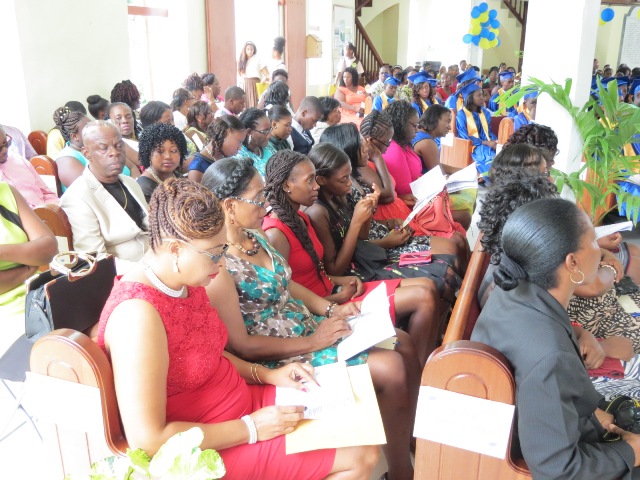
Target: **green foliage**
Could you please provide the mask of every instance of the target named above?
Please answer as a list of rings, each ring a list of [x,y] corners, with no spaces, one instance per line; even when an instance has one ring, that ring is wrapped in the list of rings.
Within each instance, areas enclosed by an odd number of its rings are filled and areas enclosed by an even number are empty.
[[[90,480],[133,480],[150,479],[173,480],[211,480],[221,478],[227,473],[222,459],[217,451],[210,449],[203,451],[198,447],[202,442],[204,435],[200,428],[195,427],[185,432],[179,433],[170,438],[158,451],[152,460],[143,449],[132,450],[127,448],[126,457],[108,457],[91,465]],[[72,480],[71,476],[67,476],[64,480]]]
[[[578,202],[584,205],[594,224],[598,225],[611,209],[606,207],[606,200],[610,193],[618,197],[618,201],[628,203],[627,214],[630,219],[637,223],[640,212],[640,198],[623,191],[617,182],[626,180],[630,172],[640,172],[640,156],[624,156],[623,149],[640,131],[640,108],[619,101],[617,84],[614,80],[604,87],[598,78],[599,100],[591,97],[582,108],[574,106],[569,96],[572,83],[571,79],[566,80],[564,86],[554,82],[549,84],[535,78],[529,78],[529,84],[518,89],[514,88],[504,93],[499,99],[502,105],[499,115],[505,108],[515,105],[529,92],[546,93],[569,113],[575,123],[583,141],[582,156],[584,160],[579,170],[568,174],[554,170],[554,175],[559,189],[566,185],[572,190]]]

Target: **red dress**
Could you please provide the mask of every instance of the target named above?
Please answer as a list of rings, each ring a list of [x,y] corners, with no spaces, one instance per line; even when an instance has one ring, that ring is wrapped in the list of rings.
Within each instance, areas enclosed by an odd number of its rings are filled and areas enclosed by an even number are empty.
[[[286,236],[290,246],[290,252],[288,261],[292,271],[292,280],[302,285],[319,296],[325,297],[331,294],[333,285],[325,272],[320,273],[322,278],[318,277],[315,265],[311,257],[306,251],[297,237],[291,229],[278,219],[268,216],[264,218],[262,227],[265,231],[272,228],[278,229]],[[389,280],[368,282],[363,283],[365,289],[362,295],[350,300],[354,302],[363,300],[365,296],[381,283],[385,283],[389,297],[389,312],[393,323],[396,324],[395,307],[395,292],[402,279]],[[305,213],[297,211],[305,223],[314,248],[318,255],[319,260],[323,258],[324,248],[310,222],[309,218]]]
[[[104,334],[107,322],[114,308],[122,302],[133,298],[145,300],[156,308],[162,319],[167,336],[169,359],[167,378],[167,403],[166,422],[183,421],[199,423],[215,423],[238,419],[265,406],[273,405],[275,400],[275,388],[271,386],[248,385],[230,361],[222,355],[228,336],[226,327],[210,304],[204,288],[188,288],[188,298],[172,298],[145,284],[123,281],[118,278],[102,313],[99,324],[98,345],[104,350]],[[320,450],[290,455],[285,455],[285,436],[280,436],[271,440],[258,442],[252,445],[244,444],[219,451],[227,470],[226,479],[322,479],[330,473],[335,457],[335,449]]]

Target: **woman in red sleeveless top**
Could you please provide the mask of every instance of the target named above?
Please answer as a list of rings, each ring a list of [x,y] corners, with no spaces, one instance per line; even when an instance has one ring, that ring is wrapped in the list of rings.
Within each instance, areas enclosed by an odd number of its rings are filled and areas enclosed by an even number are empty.
[[[275,407],[275,385],[303,388],[294,378],[301,377],[311,381],[312,367],[295,363],[273,370],[243,361],[224,350],[228,336],[226,328],[210,305],[204,288],[224,265],[223,257],[227,247],[223,213],[215,196],[202,186],[184,179],[170,179],[155,190],[150,203],[150,249],[139,265],[117,279],[100,319],[98,342],[111,359],[120,413],[130,448],[143,448],[152,456],[171,435],[198,426],[204,431],[204,439],[201,448],[218,450],[226,466],[226,478],[238,479],[257,478],[299,479],[344,478],[369,478],[377,460],[377,447],[357,447],[321,450],[289,455],[285,454],[284,434],[291,432],[303,415],[303,407]]]

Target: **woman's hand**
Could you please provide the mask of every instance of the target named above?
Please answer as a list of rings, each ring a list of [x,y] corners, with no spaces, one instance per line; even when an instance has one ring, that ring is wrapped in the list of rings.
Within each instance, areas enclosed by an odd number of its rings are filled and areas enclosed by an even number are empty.
[[[269,406],[256,411],[250,415],[255,424],[257,431],[258,441],[262,441],[269,440],[284,434],[291,433],[299,421],[303,418],[304,410],[304,406]]]
[[[634,466],[636,467],[640,466],[640,435],[629,432],[624,430],[612,423],[608,427],[609,432],[619,435],[622,439],[630,445],[633,450],[635,457],[635,461]]]
[[[411,232],[407,229],[395,229],[395,228],[379,241],[376,243],[386,249],[394,248],[403,245],[411,239]]]
[[[370,138],[365,138],[364,143],[368,151],[369,159],[375,164],[382,160],[383,161],[381,152],[377,146],[372,142]]]
[[[351,223],[356,225],[356,226],[360,227],[370,220],[371,220],[375,206],[370,198],[365,197],[356,204],[352,218]]]
[[[489,140],[485,141],[482,141],[482,144],[491,148],[494,150],[496,150],[497,145],[497,141]]]
[[[261,369],[260,374],[264,383],[277,386],[291,388],[306,391],[304,383],[311,382],[315,383],[314,372],[314,367],[308,363],[291,363],[280,368],[274,369]]]
[[[417,202],[417,198],[412,194],[407,194],[403,195],[399,195],[399,198],[403,200],[406,205],[410,208],[414,207]]]
[[[621,281],[624,276],[624,268],[621,263],[618,259],[613,253],[608,250],[601,248],[601,258],[600,265],[609,265],[613,267],[616,271],[615,282]]]
[[[317,329],[310,337],[313,343],[312,351],[316,351],[321,350],[330,346],[337,342],[341,338],[351,334],[351,328],[346,319],[348,317],[344,315],[339,316],[334,314],[334,316],[328,318],[324,318],[320,323]]]
[[[587,331],[583,330],[578,340],[580,351],[584,361],[585,366],[589,369],[595,369],[601,366],[605,358],[605,353],[594,335]]]
[[[337,285],[343,287],[337,295],[343,294],[343,298],[347,297],[343,302],[339,301],[337,303],[341,304],[353,298],[361,295],[364,291],[364,287],[362,282],[359,277],[355,276],[340,276],[338,277],[331,277],[331,280],[334,285]],[[350,296],[346,297],[348,292]]]
[[[613,415],[599,408],[597,408],[595,412],[594,412],[596,417],[604,429],[609,429],[609,425],[613,424],[614,420],[614,419]]]
[[[354,303],[348,303],[334,307],[334,313],[333,311],[334,316],[350,317],[360,314],[360,308],[361,302],[356,302]]]

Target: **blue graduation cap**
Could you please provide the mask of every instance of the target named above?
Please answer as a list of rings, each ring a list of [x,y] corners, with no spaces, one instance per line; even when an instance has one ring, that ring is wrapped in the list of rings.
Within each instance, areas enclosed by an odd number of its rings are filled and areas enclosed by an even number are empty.
[[[407,77],[407,79],[414,83],[415,84],[429,82],[434,79],[429,75],[422,71],[420,72]]]
[[[615,80],[616,81],[618,86],[629,85],[630,81],[629,77],[627,76],[619,76],[617,77],[613,76],[615,77],[610,77],[602,80],[602,85],[606,85],[610,82]]]
[[[533,99],[538,97],[538,92],[531,92],[524,95],[523,100],[526,100]]]
[[[499,78],[501,82],[506,80],[509,79],[515,78],[515,74],[513,72],[509,71],[505,71],[499,74]]]
[[[640,78],[635,78],[637,79],[634,79],[629,88],[629,92],[634,95],[638,93],[640,93]]]
[[[482,79],[481,78],[473,68],[472,68],[456,76],[456,80],[460,83],[461,83],[473,80],[481,81]]]
[[[401,85],[401,82],[395,78],[393,77],[389,77],[384,81],[384,85],[389,85],[397,87]]]
[[[477,90],[480,90],[480,87],[475,83],[470,83],[462,88],[461,90],[460,88],[460,95],[461,95],[463,99]]]

